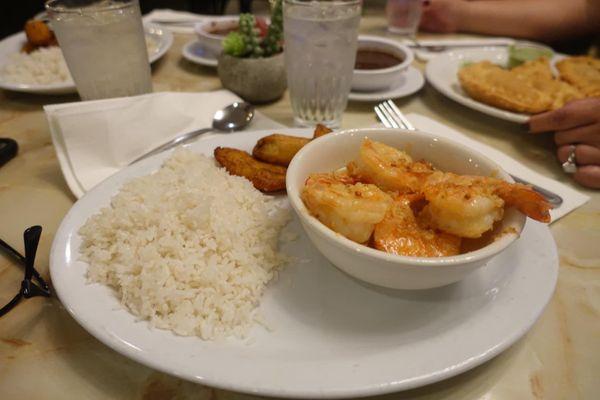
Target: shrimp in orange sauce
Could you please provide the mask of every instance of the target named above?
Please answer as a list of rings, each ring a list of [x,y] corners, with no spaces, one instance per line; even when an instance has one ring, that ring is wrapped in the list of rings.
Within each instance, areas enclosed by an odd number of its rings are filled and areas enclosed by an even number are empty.
[[[361,145],[358,159],[348,164],[347,169],[350,175],[362,182],[366,182],[374,184],[385,191],[393,191],[401,193],[410,193],[419,191],[424,181],[429,175],[435,171],[431,164],[424,161],[419,161],[415,162],[408,154],[400,150],[382,143],[365,139]]]
[[[358,158],[347,165],[346,171],[326,174],[313,174],[307,180],[302,197],[310,212],[331,229],[359,243],[370,243],[379,250],[402,255],[436,257],[460,254],[462,238],[479,238],[494,228],[494,224],[504,218],[505,207],[514,207],[527,216],[542,222],[550,222],[550,205],[544,197],[528,186],[489,177],[460,175],[439,171],[426,161],[415,161],[406,153],[385,144],[365,139],[361,144]]]
[[[359,243],[366,243],[370,238],[376,225],[383,219],[392,201],[391,197],[376,186],[371,184],[357,183],[345,173],[317,173],[309,175],[301,196],[309,212],[325,225],[336,232],[341,234],[349,239]]]
[[[456,255],[460,253],[461,243],[460,237],[426,228],[421,225],[415,216],[412,206],[423,197],[419,195],[400,195],[395,198],[384,219],[375,226],[373,241],[374,247],[379,250],[399,255],[423,257],[439,257]]]
[[[452,234],[467,238],[477,238],[493,228],[493,224],[503,218],[505,206],[513,206],[526,215],[541,222],[550,222],[550,205],[543,196],[526,185],[509,183],[495,178],[475,176],[464,176],[451,173],[436,172],[430,176],[424,184],[422,191],[428,203],[422,211],[422,218],[431,227]]]

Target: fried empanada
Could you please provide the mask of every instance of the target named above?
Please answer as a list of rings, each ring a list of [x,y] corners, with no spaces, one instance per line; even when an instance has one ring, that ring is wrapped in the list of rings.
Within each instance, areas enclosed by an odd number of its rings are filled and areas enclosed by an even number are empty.
[[[556,67],[560,74],[560,78],[574,86],[582,92],[587,97],[593,97],[600,96],[600,60],[587,56],[581,56],[579,57],[570,57],[557,62]]]
[[[465,66],[459,70],[458,77],[463,89],[474,99],[493,106],[511,111],[534,114],[550,110],[554,99],[548,94],[534,88],[532,84],[525,78],[488,61],[482,61]]]

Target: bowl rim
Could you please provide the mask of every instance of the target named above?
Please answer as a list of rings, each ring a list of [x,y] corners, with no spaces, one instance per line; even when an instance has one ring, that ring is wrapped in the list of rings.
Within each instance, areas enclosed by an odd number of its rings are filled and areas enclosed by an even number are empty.
[[[454,256],[438,257],[422,257],[404,256],[388,253],[357,243],[330,229],[309,213],[300,197],[300,188],[296,187],[296,176],[305,155],[319,148],[319,145],[328,141],[335,141],[347,135],[359,135],[365,137],[371,137],[383,132],[391,134],[409,134],[421,136],[422,138],[440,142],[451,147],[470,153],[488,164],[498,172],[498,178],[514,183],[510,175],[502,169],[502,167],[483,154],[455,141],[419,130],[392,129],[386,128],[361,128],[357,129],[349,129],[331,133],[312,140],[295,155],[288,167],[286,178],[286,184],[287,196],[292,207],[303,223],[307,224],[333,243],[344,250],[352,252],[358,256],[371,257],[384,262],[396,264],[400,266],[459,267],[489,258],[503,251],[519,237],[524,227],[527,217],[520,213],[516,225],[517,233],[507,232],[498,239],[484,247],[470,252]]]
[[[402,71],[414,62],[414,54],[409,47],[393,40],[382,37],[370,35],[359,35],[357,41],[357,53],[360,47],[361,40],[367,42],[375,42],[387,45],[403,51],[405,57],[402,62],[394,66],[386,68],[365,70],[366,69],[353,69],[353,74],[364,75],[378,75]]]

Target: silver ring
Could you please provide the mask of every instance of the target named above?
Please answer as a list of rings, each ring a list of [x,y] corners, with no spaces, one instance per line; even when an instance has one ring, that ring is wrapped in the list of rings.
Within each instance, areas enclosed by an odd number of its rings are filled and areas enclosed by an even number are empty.
[[[562,164],[562,168],[565,173],[570,174],[574,174],[577,170],[576,155],[575,153],[576,147],[575,145],[571,145],[569,154],[567,160]]]

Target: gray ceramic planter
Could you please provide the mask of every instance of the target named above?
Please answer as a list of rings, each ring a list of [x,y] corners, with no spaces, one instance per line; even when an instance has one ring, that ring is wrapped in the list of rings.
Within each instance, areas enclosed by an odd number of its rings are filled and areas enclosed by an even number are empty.
[[[235,93],[247,101],[253,103],[264,103],[276,100],[282,96],[287,87],[286,75],[283,52],[272,57],[264,58],[238,58],[223,54],[219,57],[218,70],[218,74],[223,86]]]

